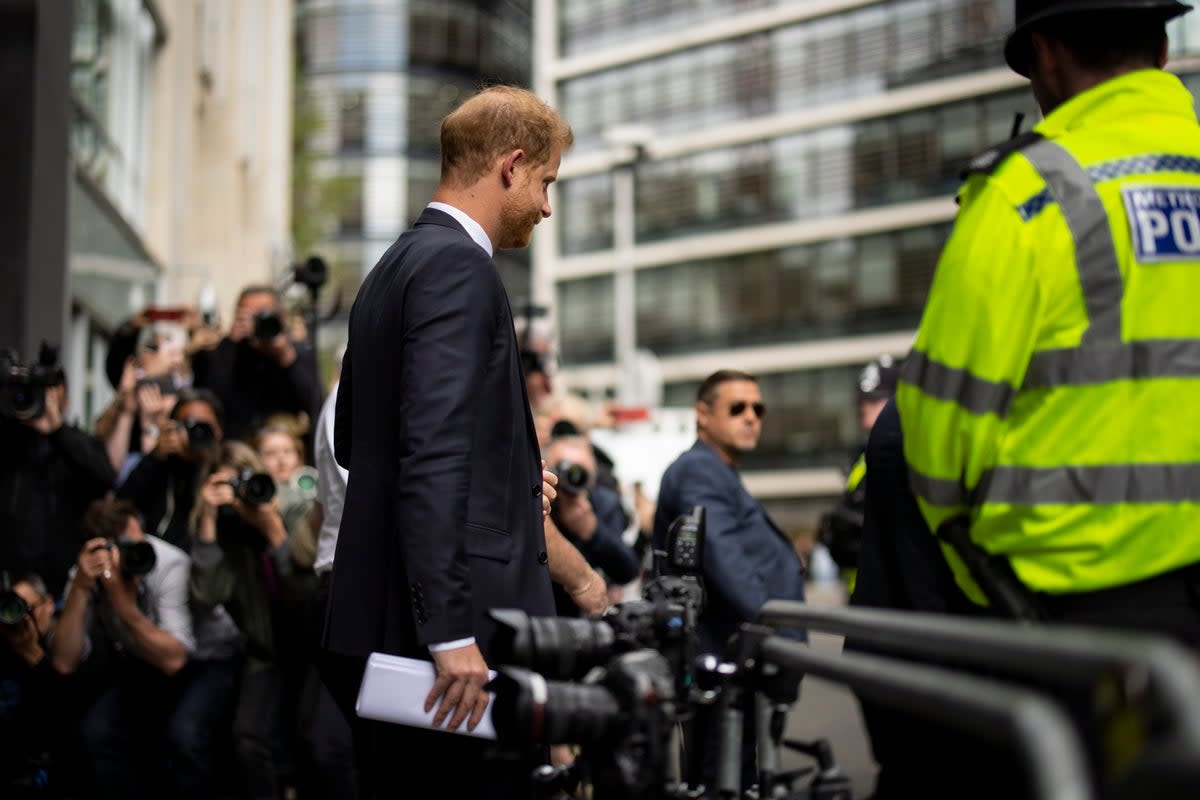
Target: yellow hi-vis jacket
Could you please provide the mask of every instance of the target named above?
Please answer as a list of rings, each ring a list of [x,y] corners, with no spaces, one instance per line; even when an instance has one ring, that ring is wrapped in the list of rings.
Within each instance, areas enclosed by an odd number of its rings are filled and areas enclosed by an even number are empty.
[[[1049,114],[1034,130],[1043,137],[977,159],[960,195],[960,213],[938,264],[913,351],[903,369],[897,397],[911,484],[931,530],[953,515],[968,514],[971,538],[989,553],[1006,556],[1027,588],[1050,593],[1089,591],[1129,583],[1200,561],[1200,131],[1192,97],[1176,77],[1157,69],[1119,76],[1076,96]],[[942,545],[960,585],[975,602],[986,602],[956,555]]]

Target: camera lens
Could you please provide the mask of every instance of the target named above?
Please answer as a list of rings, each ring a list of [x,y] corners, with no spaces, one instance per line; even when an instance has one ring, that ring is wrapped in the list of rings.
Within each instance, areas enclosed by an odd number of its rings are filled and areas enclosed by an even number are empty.
[[[270,341],[283,332],[283,324],[279,315],[272,311],[261,311],[254,315],[253,319],[254,325],[254,338],[263,342]]]
[[[557,678],[580,677],[593,667],[604,663],[612,655],[615,638],[613,629],[608,623],[597,620],[550,617],[531,618],[523,611],[510,609],[488,611],[489,615],[498,625],[489,645],[496,661],[521,666]]]
[[[240,477],[235,486],[235,491],[239,499],[250,505],[260,506],[268,503],[274,498],[276,491],[275,481],[267,473],[249,473]]]
[[[607,735],[620,715],[619,705],[612,693],[602,686],[547,681],[537,673],[517,667],[502,667],[488,688],[495,696],[492,712],[492,720],[500,741],[548,744],[572,743],[585,745],[599,741]]]
[[[45,391],[44,387],[33,385],[23,380],[18,379],[7,384],[3,390],[3,396],[0,400],[0,404],[6,413],[19,420],[30,420],[41,416],[45,411]]]
[[[215,432],[213,427],[209,423],[189,418],[184,424],[188,436],[189,446],[193,449],[203,449],[210,446],[215,443]]]
[[[146,541],[119,541],[118,546],[121,562],[121,569],[128,575],[132,577],[144,576],[153,570],[156,564],[156,553],[152,545]]]
[[[579,464],[563,460],[558,463],[553,470],[560,480],[558,488],[571,494],[578,494],[587,490],[590,480],[590,473],[586,468]]]
[[[19,624],[30,612],[29,606],[23,598],[12,590],[0,591],[0,625],[13,626]]]

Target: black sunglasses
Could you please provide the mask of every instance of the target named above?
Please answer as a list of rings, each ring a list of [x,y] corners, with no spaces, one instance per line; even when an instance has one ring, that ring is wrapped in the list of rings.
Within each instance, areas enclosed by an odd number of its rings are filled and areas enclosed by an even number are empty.
[[[736,401],[729,406],[729,413],[731,417],[739,417],[745,412],[748,406],[752,410],[757,418],[761,419],[765,416],[766,408],[762,402],[757,402],[750,404],[744,401]]]

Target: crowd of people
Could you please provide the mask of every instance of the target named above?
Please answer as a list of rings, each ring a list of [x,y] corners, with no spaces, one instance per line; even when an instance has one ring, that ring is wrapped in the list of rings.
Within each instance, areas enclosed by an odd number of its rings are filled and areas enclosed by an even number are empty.
[[[146,309],[122,324],[112,340],[106,364],[114,399],[94,421],[94,435],[69,422],[68,383],[56,364],[25,389],[41,400],[30,405],[6,402],[0,422],[0,566],[3,570],[0,603],[0,785],[5,796],[190,797],[282,797],[287,786],[323,787],[309,796],[348,796],[334,785],[350,759],[328,740],[312,658],[318,641],[309,615],[320,526],[316,470],[310,466],[314,427],[324,398],[314,353],[270,286],[250,286],[240,293],[229,329],[222,330],[193,309]]]

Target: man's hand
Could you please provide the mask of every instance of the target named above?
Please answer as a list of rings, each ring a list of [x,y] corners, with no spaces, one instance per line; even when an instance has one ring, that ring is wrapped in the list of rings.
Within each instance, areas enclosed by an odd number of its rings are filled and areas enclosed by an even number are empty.
[[[11,650],[20,657],[30,666],[35,666],[41,661],[45,654],[33,615],[27,614],[16,625],[0,625],[0,634],[7,642]]]
[[[600,615],[609,607],[606,582],[592,569],[580,585],[573,587],[568,587],[568,593],[575,604],[587,615]]]
[[[572,493],[565,491],[557,499],[557,503],[552,506],[552,512],[560,530],[574,536],[581,541],[589,541],[595,533],[597,526],[597,520],[587,492]]]
[[[49,435],[60,429],[63,425],[62,404],[63,395],[61,388],[56,386],[45,388],[45,411],[38,417],[28,420],[22,420],[23,423],[44,435]]]
[[[477,645],[471,644],[464,647],[441,651],[431,652],[437,675],[435,682],[425,702],[424,709],[427,714],[442,699],[433,720],[433,726],[437,729],[453,710],[445,730],[455,731],[466,718],[468,731],[473,731],[481,720],[488,704],[489,695],[483,688],[489,680],[488,668]]]
[[[96,581],[101,579],[106,575],[111,576],[115,568],[113,562],[111,551],[108,547],[109,541],[101,536],[86,541],[77,558],[77,571],[73,581],[82,589],[89,591],[95,586]]]
[[[255,346],[262,352],[273,359],[282,367],[287,368],[297,359],[297,352],[290,338],[284,333],[280,333],[268,342],[262,343],[255,342]]]
[[[543,501],[543,517],[549,517],[551,510],[551,505],[557,496],[557,492],[556,488],[558,481],[558,477],[551,471],[547,468],[546,463],[543,459],[541,462],[542,469],[543,485],[542,497]]]
[[[136,592],[135,579],[128,577],[120,569],[120,550],[112,546],[109,552],[112,566],[110,571],[101,576],[101,583],[105,591],[105,595],[109,604],[114,610],[136,606]]]

